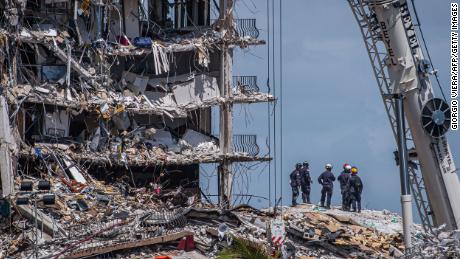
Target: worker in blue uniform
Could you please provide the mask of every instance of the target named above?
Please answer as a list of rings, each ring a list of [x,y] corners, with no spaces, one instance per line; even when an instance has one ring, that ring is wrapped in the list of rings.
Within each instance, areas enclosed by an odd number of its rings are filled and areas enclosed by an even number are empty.
[[[360,213],[361,211],[361,196],[363,188],[363,184],[361,178],[357,175],[358,173],[358,168],[356,167],[352,167],[351,171],[351,175],[348,183],[349,187],[351,206],[353,211]]]
[[[299,188],[301,185],[301,172],[302,164],[298,163],[297,162],[295,169],[290,175],[290,183],[292,190],[292,206],[296,206],[297,204],[297,198],[299,194]]]
[[[351,208],[348,207],[349,203],[350,196],[349,192],[348,183],[350,176],[352,167],[348,164],[347,163],[343,165],[343,169],[344,169],[340,174],[337,179],[339,181],[341,190],[342,198],[342,210],[347,211]]]
[[[303,203],[311,204],[310,203],[310,197],[311,185],[312,181],[311,179],[309,167],[309,163],[305,161],[302,165],[301,172],[301,185],[302,197]]]
[[[318,181],[321,186],[322,184],[321,197],[321,207],[324,207],[325,201],[326,203],[326,209],[330,209],[332,195],[333,193],[333,183],[336,179],[332,172],[332,165],[330,164],[326,164],[325,168],[326,170],[318,177]]]

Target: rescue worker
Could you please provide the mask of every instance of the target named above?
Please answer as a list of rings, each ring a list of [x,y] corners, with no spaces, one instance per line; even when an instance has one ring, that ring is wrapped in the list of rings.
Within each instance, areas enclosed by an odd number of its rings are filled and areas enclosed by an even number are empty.
[[[302,197],[303,203],[307,203],[310,204],[310,197],[311,185],[312,181],[310,176],[309,163],[305,161],[302,166],[301,171],[301,185]]]
[[[358,172],[358,168],[356,167],[352,167],[351,170],[351,175],[348,183],[349,187],[350,198],[352,210],[351,211],[360,213],[361,211],[361,195],[363,188],[363,184],[360,178],[357,174]]]
[[[292,206],[296,206],[297,204],[297,198],[299,194],[299,188],[301,185],[301,172],[302,164],[298,163],[297,162],[295,169],[290,175],[290,184],[292,188]]]
[[[343,170],[338,177],[338,182],[339,180],[341,190],[342,198],[342,210],[347,211],[350,209],[348,205],[349,205],[349,199],[350,197],[348,187],[348,183],[350,176],[351,170],[351,166],[347,163],[343,165]]]
[[[336,179],[332,172],[332,165],[330,164],[326,164],[325,169],[326,169],[318,178],[318,183],[322,185],[321,196],[321,207],[324,207],[325,200],[326,202],[326,208],[330,210],[331,201],[333,190],[333,183]]]

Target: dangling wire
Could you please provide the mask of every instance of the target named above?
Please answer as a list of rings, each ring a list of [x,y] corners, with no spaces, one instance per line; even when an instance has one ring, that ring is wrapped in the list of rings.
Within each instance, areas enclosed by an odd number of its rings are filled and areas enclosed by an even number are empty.
[[[283,205],[283,199],[282,201],[283,193],[283,138],[283,43],[282,45],[283,40],[283,36],[282,15],[282,5],[283,1],[278,1],[280,2],[279,7],[279,27],[280,25],[279,32],[279,74],[280,80],[279,78],[280,96],[280,169],[281,174],[280,185],[281,183],[280,191],[280,195],[281,205]]]
[[[269,10],[270,1],[268,0],[266,1],[266,5],[267,11],[266,9],[267,21],[267,82],[268,94],[272,93],[271,92],[270,81],[270,42],[271,44],[270,37],[270,8]],[[267,101],[267,111],[268,133],[268,156],[271,157],[271,122],[270,113],[271,103]],[[272,179],[271,181],[271,161],[272,160],[268,161],[269,185],[268,191],[269,201],[269,207],[273,206],[272,205],[271,192]]]
[[[273,62],[271,67],[272,69],[272,76],[273,94],[276,99],[276,82],[275,59],[275,48],[276,44],[275,39],[275,2],[276,1],[272,0],[272,7],[271,12],[272,16],[271,20],[272,30],[272,35],[271,33],[272,39],[272,62]],[[276,108],[277,104],[275,100],[273,107],[274,112],[273,119],[273,144],[274,170],[274,174],[275,182],[274,186],[275,208],[277,205],[277,180],[278,176],[277,171],[277,151],[276,118]]]

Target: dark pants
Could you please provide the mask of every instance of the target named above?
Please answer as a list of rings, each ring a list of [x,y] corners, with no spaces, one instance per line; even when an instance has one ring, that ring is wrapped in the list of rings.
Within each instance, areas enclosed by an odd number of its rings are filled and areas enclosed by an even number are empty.
[[[325,207],[324,206],[325,200],[326,202],[326,207],[330,207],[331,201],[331,199],[333,191],[331,186],[323,186],[321,193],[321,206]]]
[[[310,193],[311,187],[309,186],[302,186],[301,188],[302,194],[302,198],[304,203],[310,203]]]
[[[291,186],[292,188],[292,205],[297,205],[297,198],[299,194],[299,187],[297,186]]]
[[[350,194],[348,190],[343,190],[341,191],[342,197],[342,210],[349,210],[350,204]]]
[[[361,210],[361,193],[351,193],[351,206],[353,210],[353,211],[357,211],[360,212]]]

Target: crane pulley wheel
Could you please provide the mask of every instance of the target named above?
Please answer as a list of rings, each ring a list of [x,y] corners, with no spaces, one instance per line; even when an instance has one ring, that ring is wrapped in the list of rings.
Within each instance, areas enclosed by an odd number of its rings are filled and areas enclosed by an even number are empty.
[[[427,102],[424,106],[422,110],[422,117],[421,119],[422,125],[427,134],[435,138],[443,136],[447,132],[450,127],[451,121],[451,111],[450,107],[443,99],[437,98],[433,98]]]

